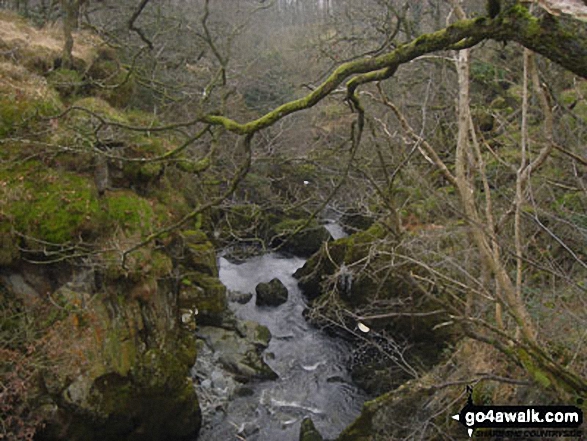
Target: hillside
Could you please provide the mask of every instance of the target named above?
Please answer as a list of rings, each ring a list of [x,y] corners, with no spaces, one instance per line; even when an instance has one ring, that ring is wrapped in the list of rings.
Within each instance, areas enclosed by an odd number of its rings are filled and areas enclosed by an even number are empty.
[[[182,174],[148,159],[167,154],[179,144],[172,136],[160,136],[143,131],[124,131],[120,127],[158,124],[152,116],[127,108],[126,102],[133,89],[132,80],[116,58],[116,52],[87,32],[76,34],[73,71],[59,68],[62,46],[57,29],[37,30],[18,17],[2,12],[0,19],[0,135],[1,139],[0,194],[0,289],[2,293],[2,418],[8,439],[28,439],[36,432],[36,439],[157,439],[165,434],[179,439],[194,437],[200,424],[198,403],[189,374],[197,353],[192,335],[195,304],[205,313],[206,305],[199,301],[199,284],[225,295],[218,281],[213,247],[199,230],[175,232],[128,255],[123,263],[121,254],[176,217],[189,212],[189,203],[180,191]],[[182,291],[180,308],[179,281],[194,283]],[[118,125],[100,130],[105,119]],[[112,150],[128,160],[111,160]]]

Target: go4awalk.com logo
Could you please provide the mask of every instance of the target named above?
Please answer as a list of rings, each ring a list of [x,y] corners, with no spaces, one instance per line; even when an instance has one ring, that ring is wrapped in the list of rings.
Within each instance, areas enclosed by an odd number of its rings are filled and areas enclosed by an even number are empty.
[[[582,432],[579,428],[583,422],[583,411],[577,406],[538,406],[534,405],[520,406],[500,406],[474,405],[472,398],[472,388],[467,386],[468,396],[468,402],[459,413],[452,416],[454,420],[458,421],[466,427],[470,438],[475,432],[477,436],[499,437],[503,436],[524,438],[535,437],[580,437]],[[476,429],[488,429],[481,432],[477,435]]]

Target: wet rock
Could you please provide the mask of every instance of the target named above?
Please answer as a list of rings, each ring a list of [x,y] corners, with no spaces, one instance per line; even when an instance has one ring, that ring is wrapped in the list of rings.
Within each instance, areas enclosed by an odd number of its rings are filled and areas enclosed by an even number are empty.
[[[179,307],[198,311],[198,323],[209,325],[220,325],[227,308],[226,288],[216,277],[197,272],[185,273],[179,296]]]
[[[320,433],[316,429],[312,420],[310,417],[307,417],[301,422],[299,441],[323,441],[323,438]]]
[[[287,219],[273,226],[277,237],[272,241],[272,245],[281,245],[284,250],[298,256],[308,257],[318,251],[324,242],[332,240],[332,237],[328,230],[323,225],[319,225],[314,221],[300,231],[296,230],[306,224],[306,219]]]
[[[245,304],[249,302],[253,296],[253,294],[251,293],[244,293],[237,291],[230,291],[227,293],[228,301],[241,304]]]
[[[345,379],[340,376],[337,375],[329,377],[326,379],[327,383],[345,383]]]
[[[238,430],[238,434],[246,438],[251,436],[259,432],[260,431],[260,427],[256,424],[251,422],[245,422],[240,426]]]
[[[256,306],[277,306],[286,302],[288,298],[288,293],[287,289],[277,277],[266,283],[259,283],[255,289],[257,294],[256,301]]]
[[[236,396],[242,397],[246,397],[253,396],[254,394],[254,390],[248,387],[244,386],[240,387],[235,391]]]
[[[342,215],[341,222],[345,231],[350,234],[358,231],[362,231],[366,230],[373,225],[374,221],[373,216],[361,212],[357,210],[350,210]]]
[[[268,345],[270,338],[270,334],[267,328],[254,322],[242,322],[238,324],[239,330],[233,330],[209,326],[200,327],[199,334],[214,353],[214,358],[222,367],[233,375],[239,382],[247,382],[253,379],[276,379],[277,375],[263,360],[262,352]]]
[[[216,253],[213,245],[209,242],[205,233],[200,230],[191,230],[183,232],[183,237],[185,244],[185,248],[184,248],[188,262],[188,266],[196,271],[212,276],[216,276],[218,272],[216,261]]]
[[[267,348],[272,337],[270,332],[268,328],[255,322],[251,321],[237,321],[235,328],[241,337],[245,338],[248,342],[257,347],[263,350]]]

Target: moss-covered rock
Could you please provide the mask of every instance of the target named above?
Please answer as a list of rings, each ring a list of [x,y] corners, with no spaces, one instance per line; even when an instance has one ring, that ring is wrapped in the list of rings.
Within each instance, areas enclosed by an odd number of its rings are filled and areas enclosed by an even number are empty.
[[[321,435],[317,430],[311,418],[307,417],[303,419],[300,428],[300,432],[299,441],[323,441],[323,437]]]
[[[222,323],[223,317],[227,307],[226,287],[216,277],[197,272],[191,272],[183,275],[179,297],[179,303],[181,307],[190,308],[198,311],[198,323],[205,324],[217,325]]]
[[[53,89],[48,86],[45,79],[30,72],[23,67],[9,62],[0,62],[0,136],[3,137],[18,130],[25,128],[29,130],[46,126],[47,122],[41,122],[40,118],[45,117],[59,113],[63,107],[58,95]]]
[[[187,230],[182,233],[182,236],[185,242],[185,250],[187,253],[187,261],[186,265],[197,271],[211,276],[215,276],[218,274],[218,270],[216,260],[216,252],[214,247],[209,241],[205,233],[200,230]]]
[[[467,436],[465,428],[450,417],[460,411],[467,401],[465,385],[473,385],[473,402],[477,405],[518,405],[522,402],[539,402],[543,404],[556,402],[559,398],[547,395],[533,384],[517,384],[501,381],[500,376],[511,378],[515,374],[519,374],[520,367],[512,367],[503,355],[491,346],[465,338],[456,343],[444,360],[418,378],[407,381],[400,386],[364,404],[360,416],[339,435],[336,441],[379,441],[409,439],[417,432],[420,439],[459,439]],[[496,377],[489,376],[481,380],[478,373],[492,371]]]
[[[345,231],[350,234],[359,231],[366,230],[373,225],[374,221],[373,217],[361,212],[357,210],[349,210],[343,214],[340,221],[343,226]]]
[[[95,220],[98,216],[99,208],[93,183],[86,178],[75,174],[53,170],[36,161],[31,161],[24,164],[14,165],[11,169],[0,170],[0,178],[4,184],[0,189],[3,196],[0,205],[4,214],[3,225],[11,225],[15,230],[33,238],[55,244],[71,241],[95,228]]]
[[[83,83],[82,75],[77,71],[69,69],[60,68],[52,71],[46,77],[49,85],[55,89],[59,93],[62,98],[69,98],[77,94]]]
[[[406,313],[361,320],[373,331],[368,336],[354,341],[351,361],[351,374],[355,382],[371,393],[381,393],[395,387],[410,377],[392,361],[398,344],[390,342],[404,341],[411,348],[402,355],[412,365],[430,366],[437,362],[447,344],[456,337],[450,329],[436,326],[449,318],[438,312],[439,306],[434,299],[413,285],[412,276],[420,270],[417,266],[403,265],[392,272],[388,269],[393,265],[389,247],[392,237],[387,237],[387,229],[382,223],[376,223],[366,230],[326,244],[321,250],[313,256],[294,274],[305,295],[311,299],[313,308],[319,308],[319,314],[308,313],[310,317],[328,316],[334,322],[340,321],[340,310],[358,311],[360,315],[378,315],[364,313],[364,311],[373,311],[371,304],[394,305],[393,311]],[[353,328],[357,326],[356,320],[350,319],[342,325]],[[411,315],[413,311],[430,314]],[[318,323],[327,327],[328,320]]]
[[[234,374],[236,379],[241,382],[247,382],[254,379],[277,379],[277,374],[263,361],[262,352],[269,344],[270,334],[268,328],[253,322],[241,322],[235,330],[215,327],[205,326],[199,328],[199,334],[203,336],[207,344],[213,351],[217,360],[223,368]]]
[[[120,64],[114,59],[99,58],[91,65],[86,74],[89,85],[87,92],[99,97],[110,103],[113,107],[122,108],[127,107],[132,96],[135,90],[135,85],[133,77],[130,72],[120,66]]]
[[[342,264],[348,266],[365,256],[375,241],[382,239],[386,236],[386,231],[382,224],[375,224],[365,231],[357,233],[345,238],[339,239],[328,244],[328,252],[324,249],[314,255],[305,263],[303,267],[297,270],[294,275],[299,280],[298,282],[300,287],[308,298],[313,299],[321,295],[322,291],[321,286],[322,281],[325,277],[333,275],[339,269]],[[362,286],[355,283],[351,290],[359,291],[358,286]],[[358,292],[359,296],[354,296],[355,299],[361,299],[361,292]]]
[[[55,324],[65,333],[61,337],[67,348],[64,355],[69,364],[52,381],[54,390],[59,390],[58,408],[42,434],[41,439],[63,439],[62,431],[70,440],[133,439],[139,440],[188,439],[195,437],[200,424],[200,413],[192,382],[186,375],[195,358],[195,340],[176,327],[170,327],[175,321],[169,306],[169,298],[159,290],[167,288],[155,284],[153,288],[156,293],[148,304],[132,296],[119,295],[93,302],[89,294],[62,287],[54,296],[61,304],[74,306],[70,314]],[[78,358],[82,351],[84,361]]]
[[[364,404],[360,416],[348,427],[342,432],[336,441],[371,441],[389,439],[406,439],[413,430],[412,422],[424,420],[421,413],[427,411],[424,404],[426,399],[430,399],[430,391],[417,386],[414,380],[405,384],[399,388]]]
[[[331,235],[326,228],[315,221],[310,222],[308,226],[305,226],[307,220],[301,219],[287,219],[275,224],[272,228],[274,234],[272,242],[272,246],[281,246],[282,249],[296,255],[303,256],[309,256],[318,251],[323,243],[332,239]]]
[[[46,30],[36,31],[20,20],[5,21],[0,11],[0,47],[13,53],[15,61],[0,61],[0,137],[8,138],[0,151],[0,263],[3,269],[0,281],[0,293],[9,292],[23,304],[21,314],[28,319],[19,324],[19,335],[30,335],[34,356],[23,346],[22,357],[36,357],[28,375],[36,382],[27,410],[40,402],[46,427],[36,435],[41,440],[140,440],[195,439],[202,418],[189,373],[196,356],[195,337],[182,328],[176,281],[170,277],[175,266],[181,265],[171,252],[168,237],[129,253],[122,265],[121,251],[132,247],[169,220],[178,210],[143,189],[157,186],[164,170],[158,162],[147,162],[134,169],[128,161],[112,161],[97,151],[117,147],[123,156],[151,158],[172,149],[176,140],[142,133],[126,133],[109,125],[97,135],[96,130],[103,120],[130,125],[145,116],[116,110],[108,101],[94,96],[76,100],[74,105],[88,110],[73,109],[56,119],[47,118],[63,113],[64,107],[57,92],[71,100],[85,91],[77,88],[88,79],[80,73],[93,63],[92,78],[112,94],[122,90],[113,86],[127,74],[118,68],[115,75],[98,77],[97,68],[114,61],[113,55],[96,49],[98,40],[77,33],[74,54],[74,70],[57,69],[55,54],[61,54],[63,44]],[[225,307],[224,288],[218,281],[212,246],[205,241],[194,243],[192,267],[207,274],[197,273],[192,279],[199,296],[198,307],[219,314]],[[97,187],[96,164],[123,175],[110,183],[125,183],[126,188]],[[46,51],[37,50],[36,57],[24,60],[26,51],[43,39]],[[21,249],[31,260],[44,260],[46,265],[29,265],[21,260]],[[171,186],[157,189],[166,194],[178,192]],[[9,34],[22,35],[25,41],[17,44]],[[116,105],[122,96],[104,96]],[[47,80],[30,71],[34,68],[47,75]],[[167,199],[177,201],[176,193]]]
[[[273,278],[269,283],[260,283],[255,287],[256,295],[256,306],[277,306],[286,302],[288,298],[288,290],[278,278]]]

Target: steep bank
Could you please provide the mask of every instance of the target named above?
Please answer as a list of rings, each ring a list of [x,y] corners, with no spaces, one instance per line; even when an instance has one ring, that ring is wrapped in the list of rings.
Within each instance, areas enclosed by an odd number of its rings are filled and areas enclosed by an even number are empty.
[[[295,273],[301,288],[312,304],[307,316],[314,322],[344,335],[353,342],[351,352],[353,381],[378,397],[365,403],[359,417],[337,437],[337,441],[379,441],[413,439],[429,439],[448,440],[466,436],[466,429],[450,417],[462,409],[467,400],[467,387],[471,385],[474,403],[480,405],[518,405],[522,403],[558,404],[562,399],[548,384],[531,381],[523,365],[515,363],[492,344],[471,338],[465,326],[459,326],[455,316],[448,314],[446,304],[459,298],[442,289],[442,283],[428,285],[426,291],[417,283],[419,266],[394,263],[391,248],[400,256],[409,254],[390,232],[383,220],[362,231],[326,244]],[[408,234],[424,242],[448,245],[463,232],[457,225],[439,228],[425,228]],[[571,403],[584,406],[583,400],[564,397]]]
[[[81,440],[133,440],[194,439],[200,427],[200,410],[190,373],[196,357],[196,344],[193,335],[195,313],[203,324],[217,321],[226,307],[225,290],[218,280],[214,249],[197,224],[188,231],[174,231],[130,253],[124,254],[147,236],[191,210],[186,194],[177,191],[194,170],[179,156],[172,166],[153,159],[179,146],[174,136],[121,128],[157,124],[152,116],[125,107],[129,94],[133,93],[133,76],[120,65],[114,51],[90,33],[75,34],[74,67],[69,70],[60,68],[62,45],[59,29],[36,30],[21,18],[2,12],[0,16],[0,157],[0,283],[2,318],[0,323],[2,392],[1,418],[6,439]]]

